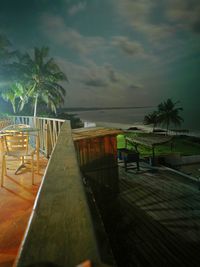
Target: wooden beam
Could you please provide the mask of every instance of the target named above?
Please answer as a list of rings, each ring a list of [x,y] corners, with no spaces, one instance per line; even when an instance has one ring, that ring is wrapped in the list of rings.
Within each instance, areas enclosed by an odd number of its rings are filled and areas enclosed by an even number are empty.
[[[101,266],[101,261],[98,247],[90,212],[87,201],[76,157],[74,145],[72,140],[70,124],[66,122],[62,125],[60,134],[57,143],[50,160],[43,180],[26,234],[20,250],[19,256],[15,265],[19,267],[31,265],[36,266],[41,262],[45,263],[54,264],[60,266],[74,267],[88,259],[96,266]]]

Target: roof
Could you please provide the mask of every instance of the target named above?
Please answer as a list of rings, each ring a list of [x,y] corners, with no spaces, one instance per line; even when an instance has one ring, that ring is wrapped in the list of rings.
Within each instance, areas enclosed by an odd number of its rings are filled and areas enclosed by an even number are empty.
[[[121,130],[108,128],[98,127],[92,127],[90,128],[81,128],[72,130],[72,136],[74,141],[80,140],[83,139],[87,139],[99,137],[111,135],[114,136],[124,132]]]
[[[152,135],[147,135],[149,136],[139,137],[126,137],[126,140],[131,143],[139,144],[152,148],[154,146],[163,144],[168,142],[172,140],[173,137],[172,136],[168,136]]]

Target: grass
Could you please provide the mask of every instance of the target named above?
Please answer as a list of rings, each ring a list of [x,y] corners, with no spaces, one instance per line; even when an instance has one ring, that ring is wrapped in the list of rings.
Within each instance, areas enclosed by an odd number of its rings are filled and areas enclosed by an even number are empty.
[[[200,155],[200,141],[198,138],[194,138],[186,136],[175,136],[173,139],[173,147],[171,150],[171,145],[170,143],[161,145],[156,147],[155,150],[155,154],[158,155],[174,154],[187,155],[187,156],[192,155]],[[125,135],[121,134],[117,136],[117,147],[120,148],[125,148],[125,136],[140,136],[144,135],[139,133],[135,134],[131,133],[129,135],[129,133]],[[152,155],[152,151],[151,149],[141,145],[138,146],[138,151],[140,152],[141,156],[147,156]],[[128,144],[128,149],[134,149],[133,145]]]

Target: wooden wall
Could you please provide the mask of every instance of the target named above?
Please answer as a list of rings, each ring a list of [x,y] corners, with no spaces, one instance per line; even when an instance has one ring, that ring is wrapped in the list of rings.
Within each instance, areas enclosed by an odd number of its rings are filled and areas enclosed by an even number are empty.
[[[105,136],[76,140],[75,142],[75,146],[77,153],[79,165],[84,177],[88,178],[88,179],[96,198],[99,203],[106,193],[112,194],[116,194],[118,191],[118,177],[117,154],[117,146],[116,135],[107,135]]]

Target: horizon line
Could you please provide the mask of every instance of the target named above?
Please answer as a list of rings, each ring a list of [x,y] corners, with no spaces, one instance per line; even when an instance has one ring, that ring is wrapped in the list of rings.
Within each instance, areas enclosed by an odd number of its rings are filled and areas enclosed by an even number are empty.
[[[116,106],[117,107],[113,106],[115,107],[68,107],[60,108],[60,110],[64,110],[69,111],[71,110],[76,111],[93,110],[106,110],[121,109],[132,109],[147,108],[153,108],[157,106],[127,106],[129,107],[121,106],[122,107]]]

